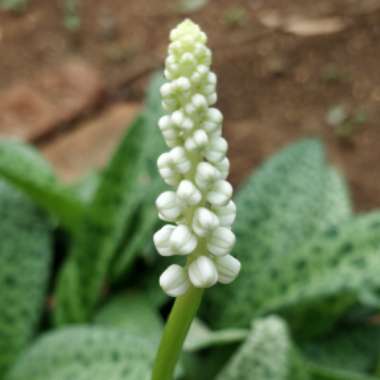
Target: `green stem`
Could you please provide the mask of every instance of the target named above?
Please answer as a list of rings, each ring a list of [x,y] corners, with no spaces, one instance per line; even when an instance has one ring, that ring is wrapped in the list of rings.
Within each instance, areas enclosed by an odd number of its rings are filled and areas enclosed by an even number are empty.
[[[152,380],[172,380],[176,364],[179,358],[183,344],[189,329],[192,321],[196,314],[201,302],[204,289],[201,289],[191,286],[185,294],[177,298],[172,309],[165,327],[155,361],[152,374]]]

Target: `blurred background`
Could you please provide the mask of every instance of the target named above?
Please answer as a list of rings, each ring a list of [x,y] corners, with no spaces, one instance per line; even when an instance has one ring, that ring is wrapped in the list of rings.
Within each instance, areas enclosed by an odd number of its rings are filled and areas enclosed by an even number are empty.
[[[169,30],[183,18],[189,17],[201,25],[209,37],[209,44],[215,53],[213,67],[219,78],[219,107],[225,115],[225,134],[230,144],[230,156],[232,160],[232,182],[238,184],[269,155],[293,140],[306,136],[319,136],[326,144],[330,158],[350,181],[356,209],[367,210],[380,206],[380,0],[240,0],[157,0],[0,0],[0,137],[16,137],[34,143],[54,165],[63,179],[70,182],[93,167],[102,165],[119,139],[123,130],[139,111],[148,79],[152,72],[162,67],[166,52]]]

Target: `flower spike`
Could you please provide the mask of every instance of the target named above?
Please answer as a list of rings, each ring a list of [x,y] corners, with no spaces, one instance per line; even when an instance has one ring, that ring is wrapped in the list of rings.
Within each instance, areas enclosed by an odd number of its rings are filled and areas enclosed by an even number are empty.
[[[156,204],[160,219],[174,224],[167,224],[155,233],[153,240],[159,254],[163,256],[184,255],[188,257],[186,264],[182,267],[176,264],[171,265],[160,277],[160,285],[167,294],[174,297],[182,295],[192,286],[199,288],[209,288],[217,282],[226,284],[232,282],[240,272],[240,262],[230,254],[235,242],[235,236],[231,229],[236,213],[236,207],[231,199],[233,191],[231,184],[226,180],[230,165],[227,156],[228,143],[222,136],[223,115],[214,105],[217,99],[216,89],[217,77],[210,69],[212,57],[210,49],[206,46],[207,36],[196,24],[187,19],[170,32],[170,43],[165,64],[165,75],[167,82],[161,86],[162,105],[166,114],[160,118],[158,125],[169,149],[158,158],[157,164],[162,179],[174,190],[163,192],[157,199]]]

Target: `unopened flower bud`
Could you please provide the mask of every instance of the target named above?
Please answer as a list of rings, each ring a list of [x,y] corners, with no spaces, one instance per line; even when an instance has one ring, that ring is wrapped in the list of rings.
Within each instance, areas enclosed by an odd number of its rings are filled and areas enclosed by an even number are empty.
[[[234,234],[229,228],[223,227],[217,227],[212,233],[209,238],[207,243],[207,247],[210,253],[216,256],[224,256],[230,253],[235,243],[236,239]]]
[[[177,297],[185,293],[188,289],[190,284],[185,269],[180,266],[176,264],[173,264],[164,271],[160,277],[159,282],[162,288],[168,295],[173,297]]]
[[[172,191],[165,191],[157,198],[156,202],[156,206],[159,212],[159,215],[162,220],[168,221],[175,222],[181,214],[182,211],[181,206],[176,193]]]
[[[228,176],[230,168],[230,163],[228,158],[226,156],[224,159],[214,164],[215,168],[219,171],[221,175],[221,179],[226,179]]]
[[[205,256],[200,256],[190,264],[188,269],[189,275],[190,280],[193,285],[198,288],[208,288],[214,285],[218,280],[218,274],[215,265],[211,259]]]
[[[209,163],[205,162],[202,162],[198,164],[195,175],[195,181],[198,187],[202,189],[205,189],[209,187],[216,181],[220,178],[220,173],[214,166]]]
[[[188,227],[184,225],[180,225],[175,228],[171,234],[170,239],[170,245],[175,253],[181,255],[187,255],[194,251],[197,245],[197,238],[193,235]]]
[[[187,156],[184,148],[178,146],[174,148],[169,152],[171,160],[176,168],[180,173],[185,174],[191,169],[191,163],[189,160]]]
[[[213,212],[203,207],[197,209],[194,214],[193,221],[193,230],[197,235],[202,237],[206,236],[216,229],[219,225],[219,221],[217,216]]]
[[[186,205],[194,206],[198,204],[201,200],[202,196],[200,192],[192,182],[188,180],[184,180],[180,182],[180,183],[177,190],[177,196],[182,203]]]
[[[174,253],[171,246],[170,245],[170,238],[175,228],[175,226],[171,225],[165,225],[153,235],[153,240],[156,248],[160,255],[165,256],[172,256]]]
[[[209,140],[207,134],[204,130],[199,129],[194,132],[191,136],[186,139],[185,143],[185,147],[188,151],[192,151],[198,149],[204,148],[208,143]]]
[[[226,155],[227,149],[228,149],[228,145],[225,139],[224,138],[219,136],[212,140],[209,145],[207,150],[205,151],[205,155],[206,159],[213,163],[221,161]]]
[[[231,198],[233,191],[233,189],[230,183],[224,180],[219,180],[214,183],[210,189],[207,195],[207,199],[212,205],[217,206],[222,206],[226,204]]]
[[[217,216],[219,220],[221,226],[228,227],[230,227],[233,223],[236,217],[236,207],[235,203],[231,200],[226,205],[218,207],[213,207],[213,210]]]
[[[174,186],[178,184],[181,178],[180,174],[173,169],[172,161],[170,156],[170,152],[168,153],[164,153],[160,155],[157,161],[157,166],[160,174],[163,180],[169,185]]]
[[[224,284],[228,284],[235,280],[239,273],[241,268],[241,264],[240,261],[231,255],[225,255],[227,256],[219,257],[215,258],[214,262],[218,273],[218,281]]]

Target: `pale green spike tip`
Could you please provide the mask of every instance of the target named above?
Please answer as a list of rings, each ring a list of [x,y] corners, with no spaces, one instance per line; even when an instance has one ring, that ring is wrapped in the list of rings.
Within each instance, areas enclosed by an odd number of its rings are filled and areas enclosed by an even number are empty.
[[[189,36],[194,38],[194,40],[198,40],[200,42],[205,43],[207,39],[206,35],[201,29],[198,24],[194,23],[191,19],[187,18],[181,22],[171,31],[170,36],[170,40],[173,41],[181,39],[185,36]]]

